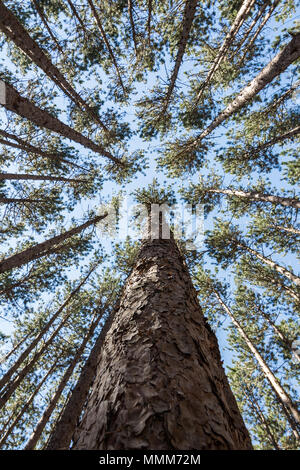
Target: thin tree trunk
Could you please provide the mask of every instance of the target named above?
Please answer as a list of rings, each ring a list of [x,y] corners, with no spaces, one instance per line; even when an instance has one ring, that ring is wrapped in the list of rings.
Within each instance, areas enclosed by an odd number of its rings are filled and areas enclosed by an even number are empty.
[[[3,180],[27,180],[48,181],[56,181],[61,182],[78,183],[87,181],[88,180],[84,180],[67,178],[59,176],[57,177],[53,176],[30,174],[26,174],[4,173],[0,173],[0,181]]]
[[[239,62],[238,66],[239,66],[244,62],[246,55],[251,49],[257,37],[263,28],[270,18],[272,14],[281,1],[279,0],[275,0],[273,4],[274,5],[271,5],[269,10],[266,14],[263,20],[257,29],[255,33],[248,43],[243,55]]]
[[[213,76],[218,69],[222,61],[225,57],[231,42],[238,32],[250,10],[255,2],[255,0],[244,0],[230,29],[226,36],[224,41],[220,48],[219,47],[218,53],[208,74],[203,85],[201,87],[196,99],[194,106],[198,104],[204,92],[211,80]]]
[[[258,418],[261,422],[265,429],[272,445],[273,445],[276,450],[281,450],[281,449],[276,439],[266,418],[257,401],[254,397],[249,390],[247,392],[247,387],[244,386],[245,393],[246,395],[250,406]]]
[[[300,413],[296,406],[288,394],[283,388],[278,380],[268,366],[263,358],[246,333],[244,329],[241,325],[237,320],[232,312],[225,303],[220,296],[216,290],[213,290],[216,297],[222,308],[226,312],[237,329],[239,333],[247,345],[247,346],[257,361],[264,374],[265,377],[269,382],[276,395],[280,401],[283,406],[283,410],[288,410],[287,417],[293,429],[296,433],[300,443],[300,434],[297,428],[297,425],[300,426]]]
[[[242,159],[244,154],[248,161],[250,156],[252,160],[258,153],[274,145],[285,141],[293,138],[300,134],[300,126],[296,126],[296,127],[266,142],[261,144],[256,147],[254,147],[246,152],[241,153],[241,154],[238,159]]]
[[[148,42],[148,46],[151,47],[151,21],[153,5],[152,4],[152,0],[148,0],[148,9],[147,22],[147,26]]]
[[[261,17],[268,5],[267,2],[264,2],[259,10],[257,14],[246,31],[245,32],[241,40],[238,44],[235,51],[233,53],[230,57],[231,61],[236,54],[236,53],[240,51],[242,46],[255,26]]]
[[[228,196],[234,196],[251,200],[255,201],[268,202],[278,205],[278,204],[287,207],[300,208],[300,200],[296,198],[288,197],[283,197],[270,194],[266,194],[259,192],[251,191],[247,191],[228,189],[208,189],[207,192],[210,193],[224,194]]]
[[[74,5],[71,0],[67,0],[68,3],[73,14],[78,21],[81,26],[81,27],[83,31],[86,35],[87,37],[89,36],[88,31],[87,31],[84,23],[80,17]]]
[[[34,449],[48,421],[58,402],[61,397],[62,393],[73,373],[75,368],[80,360],[86,346],[89,341],[92,337],[102,317],[102,312],[96,320],[92,321],[92,323],[87,333],[72,360],[69,366],[65,372],[48,406],[44,412],[34,431],[28,441],[23,450],[30,450]]]
[[[35,245],[31,247],[4,260],[0,261],[0,273],[19,267],[32,261],[38,256],[45,252],[45,253],[55,245],[57,245],[61,243],[67,239],[81,232],[90,226],[95,224],[107,216],[107,212],[103,215],[99,216],[93,218],[82,224],[59,235],[53,237],[45,241]]]
[[[136,33],[133,15],[133,4],[132,0],[128,0],[128,9],[129,17],[131,28],[132,34],[132,38],[134,45],[135,52],[136,58],[138,55],[138,50],[136,37]]]
[[[164,101],[163,108],[159,115],[159,119],[161,119],[167,111],[175,86],[179,71],[186,48],[189,36],[193,23],[196,11],[198,0],[186,0],[185,5],[182,26],[181,36],[179,41],[177,54],[175,64],[170,80],[169,84]]]
[[[0,364],[2,364],[8,360],[11,355],[15,353],[23,343],[27,340],[30,335],[32,335],[32,332],[30,332],[26,335],[19,341],[18,342],[4,357],[0,359]]]
[[[274,269],[280,274],[284,276],[294,283],[298,286],[300,286],[300,277],[297,276],[293,273],[287,269],[279,265],[272,260],[264,256],[255,250],[244,244],[245,243],[238,242],[237,245],[257,258],[262,261],[269,266]]]
[[[93,267],[78,285],[76,288],[71,291],[67,298],[55,313],[48,321],[43,327],[38,334],[28,346],[22,353],[9,370],[3,376],[0,381],[0,389],[2,389],[8,382],[12,376],[17,370],[19,367],[29,355],[40,341],[44,335],[48,332],[50,328],[61,313],[69,304],[80,290],[81,288],[86,282],[92,273],[95,269],[95,265]]]
[[[1,434],[3,437],[1,438],[0,443],[0,449],[4,444],[14,428],[18,423],[26,412],[32,403],[35,397],[38,393],[41,388],[48,378],[50,376],[57,366],[57,360],[43,377],[43,378],[34,390],[33,392],[13,421],[9,426],[7,430],[4,435],[3,434],[4,429],[1,430]]]
[[[46,17],[39,3],[39,0],[33,0],[34,5],[37,12],[49,35],[55,44],[57,48],[61,54],[64,54],[64,52],[58,42],[57,38],[56,38],[48,24]]]
[[[300,355],[296,352],[293,351],[292,346],[292,342],[294,341],[289,340],[282,332],[280,329],[270,317],[270,316],[265,313],[258,305],[257,307],[257,311],[258,309],[259,314],[261,314],[274,331],[276,335],[280,338],[283,343],[292,355],[294,355],[298,362],[300,362]]]
[[[32,145],[20,138],[12,134],[2,130],[0,130],[0,135],[1,135],[7,138],[15,140],[17,144],[0,138],[0,143],[4,145],[10,146],[14,148],[22,150],[28,153],[32,153],[48,158],[58,160],[76,167],[81,168],[81,167],[72,162],[68,160],[63,159],[59,153],[55,154],[45,152],[38,148]]]
[[[11,11],[0,1],[0,30],[10,39],[40,68],[41,68],[48,77],[81,109],[87,112],[93,120],[103,128],[109,134],[109,130],[99,117],[81,97],[75,90],[51,61],[40,46],[34,41],[23,26]]]
[[[108,158],[114,162],[122,165],[122,162],[107,151],[100,145],[95,143],[88,138],[78,132],[62,122],[47,111],[40,108],[26,98],[22,97],[13,86],[4,81],[5,85],[6,95],[5,103],[1,103],[7,110],[15,113],[29,120],[40,127],[48,129],[57,133],[94,151],[95,152]]]
[[[62,320],[54,331],[51,335],[43,344],[40,350],[37,351],[26,365],[18,373],[17,377],[10,383],[1,391],[2,395],[0,398],[0,410],[4,406],[19,386],[20,384],[31,370],[43,354],[52,343],[57,336],[60,331],[65,325],[72,314],[72,311],[68,311]]]
[[[32,199],[28,198],[11,198],[1,197],[0,195],[0,204],[10,204],[14,203],[18,204],[31,203],[45,203],[45,200]],[[0,270],[1,268],[1,261],[0,263]]]
[[[293,227],[287,227],[279,225],[274,225],[273,227],[277,229],[282,230],[286,232],[291,233],[296,235],[300,235],[300,230],[297,229]]]
[[[237,96],[212,122],[206,129],[199,134],[200,135],[187,143],[188,146],[196,147],[199,142],[206,137],[216,128],[226,120],[234,113],[249,103],[252,99],[258,93],[276,77],[282,73],[290,65],[300,57],[300,33],[297,33],[293,38],[263,69]]]
[[[94,4],[92,0],[87,0],[89,4],[97,24],[101,34],[103,40],[107,48],[113,64],[115,68],[118,78],[120,84],[122,88],[124,95],[127,95],[126,90],[124,86],[119,68],[115,56],[111,47],[104,29],[100,20],[100,18],[98,14]]]
[[[251,442],[224,372],[216,338],[203,316],[188,271],[173,239],[169,240],[158,239],[144,241],[131,274],[126,282],[119,308],[107,333],[98,363],[96,378],[82,420],[75,433],[73,449],[112,450],[150,449],[155,450],[178,449],[251,449]]]

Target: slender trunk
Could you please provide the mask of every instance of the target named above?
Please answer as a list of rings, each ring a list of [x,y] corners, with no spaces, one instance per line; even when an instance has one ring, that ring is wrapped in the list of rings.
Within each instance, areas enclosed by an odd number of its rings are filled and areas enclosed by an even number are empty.
[[[286,232],[291,233],[296,235],[300,235],[300,230],[293,227],[287,227],[279,225],[274,225],[274,228],[285,231]]]
[[[67,1],[74,16],[78,21],[83,31],[86,35],[88,37],[89,35],[87,31],[84,23],[80,17],[74,5],[71,0],[67,0]]]
[[[226,120],[234,113],[249,103],[252,99],[257,94],[276,77],[286,70],[286,68],[300,57],[300,33],[297,33],[293,38],[263,69],[237,96],[212,122],[205,130],[200,133],[198,137],[188,142],[188,146],[196,147],[198,143],[206,137],[216,128]]]
[[[93,267],[74,290],[70,293],[65,301],[43,327],[38,334],[28,346],[22,353],[9,370],[3,376],[0,381],[0,389],[2,389],[8,382],[12,376],[17,370],[19,367],[29,355],[40,341],[44,335],[48,332],[50,328],[61,313],[69,304],[80,290],[81,288],[86,282],[96,267]]]
[[[235,50],[231,56],[230,57],[231,61],[236,54],[236,53],[240,51],[242,46],[255,26],[260,19],[262,15],[267,7],[267,2],[264,2],[260,9],[248,28],[245,32],[241,40],[238,44]]]
[[[297,428],[300,424],[300,413],[296,406],[288,394],[283,388],[278,380],[268,366],[263,358],[246,333],[244,329],[241,325],[237,320],[232,312],[225,303],[220,296],[216,290],[214,290],[215,296],[225,312],[226,312],[237,329],[239,333],[247,345],[247,346],[257,361],[265,377],[269,382],[271,386],[283,407],[283,411],[284,410],[288,411],[287,417],[300,442],[300,434]]]
[[[238,64],[239,67],[244,61],[247,54],[251,49],[257,37],[266,24],[270,18],[272,14],[280,2],[280,0],[276,0],[270,7],[269,11],[266,14],[263,20],[257,29],[255,33],[251,39],[248,43],[246,49],[243,54],[243,55]]]
[[[159,119],[161,119],[167,111],[175,86],[179,71],[186,48],[189,36],[192,26],[196,11],[198,0],[187,0],[185,4],[184,13],[181,36],[179,41],[177,54],[175,64],[170,80],[169,84],[164,101],[163,108],[159,115]]]
[[[272,445],[273,445],[276,450],[281,450],[281,449],[276,439],[266,418],[257,401],[248,389],[248,392],[246,386],[244,389],[250,406],[264,427]]]
[[[11,355],[15,353],[19,348],[28,338],[28,337],[32,335],[32,331],[31,331],[26,335],[19,341],[17,343],[4,357],[0,359],[0,364],[2,364],[8,360]]]
[[[300,356],[297,352],[293,351],[292,346],[293,341],[289,340],[275,323],[270,317],[270,316],[265,313],[261,308],[257,306],[257,311],[258,309],[259,314],[261,314],[269,324],[274,331],[277,336],[278,336],[289,351],[297,360],[299,363],[300,361]]]
[[[115,56],[111,47],[104,29],[100,20],[100,18],[98,14],[94,4],[92,0],[87,0],[89,4],[97,24],[101,34],[103,40],[107,48],[113,64],[115,68],[118,78],[120,84],[122,88],[124,95],[127,95],[126,90],[123,83],[119,68]]]
[[[115,163],[122,164],[120,160],[107,151],[100,145],[95,143],[88,138],[78,132],[62,122],[47,111],[40,108],[33,103],[28,99],[21,96],[15,88],[5,82],[6,98],[5,103],[1,103],[7,110],[17,114],[20,116],[29,120],[39,127],[45,128],[57,133],[94,151],[95,152],[108,158]]]
[[[45,203],[45,200],[41,200],[26,198],[11,198],[1,197],[0,195],[0,204],[10,204],[14,203],[18,204],[31,203]],[[1,261],[0,263],[0,271],[1,269]]]
[[[48,24],[48,22],[44,13],[39,3],[39,0],[33,0],[34,5],[37,12],[49,35],[55,44],[57,48],[61,54],[64,54],[64,52],[58,42],[57,38],[56,38]]]
[[[59,176],[58,177],[52,176],[47,176],[32,174],[26,174],[4,173],[0,173],[0,181],[3,180],[27,180],[48,181],[54,181],[76,183],[87,181],[88,180],[72,179]]]
[[[3,436],[3,429],[1,430],[1,434],[3,437],[1,438],[0,443],[0,449],[4,445],[7,439],[11,433],[14,428],[18,423],[26,412],[32,403],[35,397],[38,393],[48,378],[53,372],[57,366],[57,360],[44,376],[31,395],[14,419],[7,430]]]
[[[248,161],[250,156],[251,160],[252,159],[258,154],[262,151],[274,145],[279,143],[284,142],[287,140],[292,139],[300,134],[300,126],[296,126],[296,127],[268,141],[257,146],[252,148],[246,152],[241,153],[241,154],[238,159],[242,159],[244,154]]]
[[[68,450],[77,424],[79,420],[81,413],[88,396],[91,386],[95,379],[97,367],[97,362],[101,352],[106,335],[112,323],[116,309],[109,316],[101,330],[100,334],[95,343],[86,362],[83,367],[78,380],[66,405],[64,410],[51,435],[47,445],[47,450]]]
[[[31,247],[4,260],[0,261],[0,273],[19,267],[32,261],[38,256],[40,256],[45,253],[55,245],[59,244],[73,236],[81,232],[85,229],[92,225],[94,225],[107,216],[107,213],[103,215],[95,217],[89,220],[83,224],[61,234],[53,237],[45,241],[35,245]]]
[[[32,369],[43,354],[53,342],[53,341],[61,330],[66,324],[72,314],[72,311],[68,311],[65,315],[62,320],[54,331],[48,339],[44,342],[42,347],[37,351],[25,366],[21,370],[13,381],[7,385],[8,386],[1,391],[2,394],[0,398],[0,409],[5,405],[12,395],[16,390],[27,375]]]
[[[34,449],[48,421],[58,402],[61,397],[62,393],[73,373],[75,368],[80,360],[86,346],[89,341],[92,337],[102,317],[101,313],[97,318],[97,319],[93,321],[87,333],[72,360],[69,366],[65,372],[48,406],[44,412],[34,431],[28,441],[24,448],[26,450],[30,450]]]
[[[225,57],[231,42],[234,38],[238,32],[250,10],[255,2],[255,0],[244,0],[230,29],[226,36],[224,41],[220,48],[219,47],[218,53],[208,74],[203,85],[201,87],[196,99],[194,106],[198,104],[204,92],[211,80],[213,76],[218,69],[222,61]]]
[[[287,207],[300,208],[300,200],[296,198],[288,197],[284,197],[252,191],[247,191],[228,189],[210,189],[206,191],[210,193],[224,194],[228,196],[234,196],[251,200],[255,201],[268,202],[278,205],[278,204]]]
[[[38,67],[42,69],[47,76],[81,109],[85,110],[95,122],[101,126],[109,134],[109,129],[105,125],[90,107],[81,97],[70,84],[63,75],[51,61],[44,51],[31,37],[23,26],[10,10],[0,1],[0,30],[22,50]]]
[[[173,239],[144,240],[131,274],[126,283],[120,304],[105,339],[98,362],[96,377],[82,420],[73,437],[74,449],[104,450],[139,449],[163,450],[170,449],[251,449],[251,442],[223,369],[216,338],[203,316],[186,266]]]
[[[82,167],[76,164],[71,161],[64,159],[59,153],[55,154],[42,151],[41,149],[32,145],[20,138],[12,134],[6,132],[0,129],[0,135],[1,135],[7,138],[15,140],[17,144],[6,140],[0,139],[0,143],[4,145],[10,146],[14,148],[19,149],[28,153],[33,153],[42,156],[46,158],[54,159],[78,168],[82,169]],[[87,171],[86,169],[83,170]]]
[[[138,55],[138,50],[136,37],[136,33],[133,15],[133,4],[132,0],[128,0],[128,10],[130,23],[132,34],[132,38],[134,45],[135,52],[136,58]]]
[[[287,269],[279,265],[269,258],[266,257],[261,254],[255,250],[244,244],[245,243],[238,242],[237,245],[249,253],[253,255],[257,258],[262,261],[267,265],[274,269],[280,274],[284,276],[294,283],[298,286],[300,286],[300,277],[297,276],[293,273]]]
[[[151,21],[153,5],[152,4],[152,0],[148,0],[148,8],[147,25],[148,42],[148,46],[151,47]]]

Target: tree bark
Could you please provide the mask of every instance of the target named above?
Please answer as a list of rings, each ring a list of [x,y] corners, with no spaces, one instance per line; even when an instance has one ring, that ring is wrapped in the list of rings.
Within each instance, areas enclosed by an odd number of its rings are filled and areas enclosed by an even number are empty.
[[[31,247],[4,260],[0,261],[0,273],[19,267],[32,261],[38,257],[42,256],[43,253],[47,254],[48,250],[52,248],[52,247],[61,243],[67,239],[81,232],[85,229],[92,225],[94,225],[107,216],[107,213],[103,215],[95,217],[82,224],[59,235],[53,237],[45,241],[35,245]]]
[[[73,449],[115,450],[146,449],[156,450],[175,449],[252,449],[251,442],[223,369],[216,338],[202,314],[188,271],[173,239],[144,240],[131,275],[127,280],[118,311],[106,336],[98,364],[96,378],[81,422],[77,428],[73,438]]]

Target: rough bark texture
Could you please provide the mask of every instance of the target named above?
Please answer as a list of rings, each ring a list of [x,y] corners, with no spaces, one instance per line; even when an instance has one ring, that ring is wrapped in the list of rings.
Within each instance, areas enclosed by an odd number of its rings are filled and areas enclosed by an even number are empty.
[[[144,240],[133,270],[125,286],[118,310],[106,337],[98,363],[97,374],[82,419],[73,436],[73,449],[116,450],[121,449],[182,449],[252,449],[251,442],[223,369],[216,338],[203,316],[186,267],[174,240]]]

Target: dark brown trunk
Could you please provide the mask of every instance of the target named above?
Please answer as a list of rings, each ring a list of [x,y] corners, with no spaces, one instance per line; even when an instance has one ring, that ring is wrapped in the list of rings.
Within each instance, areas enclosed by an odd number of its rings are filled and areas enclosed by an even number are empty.
[[[82,419],[73,436],[73,449],[103,449],[107,450],[128,449],[182,449],[252,449],[251,442],[223,369],[216,338],[203,315],[187,269],[174,240],[144,240],[131,274],[126,283],[120,304],[104,342],[98,362],[97,373]]]

